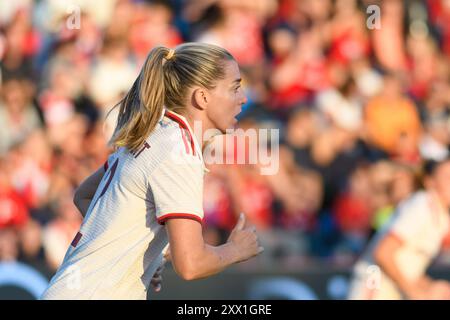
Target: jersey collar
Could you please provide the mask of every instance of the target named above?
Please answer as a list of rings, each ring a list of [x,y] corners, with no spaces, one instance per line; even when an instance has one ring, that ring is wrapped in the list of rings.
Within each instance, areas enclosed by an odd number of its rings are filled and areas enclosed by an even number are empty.
[[[170,110],[164,107],[162,117],[166,116],[167,117],[172,120],[177,122],[178,123],[183,127],[188,130],[189,133],[192,138],[193,144],[194,144],[193,148],[195,148],[195,152],[199,157],[202,162],[204,169],[205,172],[209,172],[209,171],[205,166],[201,147],[194,132],[188,122],[186,118],[180,114]]]

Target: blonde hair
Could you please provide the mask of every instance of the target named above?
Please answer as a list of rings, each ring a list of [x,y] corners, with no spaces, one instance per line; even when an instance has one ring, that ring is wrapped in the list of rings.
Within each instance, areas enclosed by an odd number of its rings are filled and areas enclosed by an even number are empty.
[[[184,43],[174,49],[158,46],[151,50],[145,62],[139,75],[126,95],[114,108],[119,106],[119,110],[116,127],[109,143],[116,148],[123,146],[132,152],[139,149],[156,126],[165,106],[169,110],[182,113],[187,99],[188,89],[194,86],[199,86],[209,89],[214,88],[217,80],[225,78],[225,61],[234,59],[232,55],[224,49],[215,45],[200,43]]]

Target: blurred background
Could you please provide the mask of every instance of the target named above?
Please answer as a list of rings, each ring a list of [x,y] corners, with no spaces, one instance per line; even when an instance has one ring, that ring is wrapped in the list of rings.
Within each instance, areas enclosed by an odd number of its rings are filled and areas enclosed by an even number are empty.
[[[420,187],[421,165],[425,159],[438,159],[449,152],[450,133],[450,0],[409,1],[389,0],[259,0],[251,1],[229,0],[77,0],[0,0],[0,298],[37,298],[58,267],[82,220],[72,201],[74,190],[82,180],[104,163],[110,151],[106,144],[113,122],[105,115],[130,88],[150,50],[156,45],[171,47],[186,41],[210,42],[228,49],[240,63],[244,89],[249,100],[240,116],[239,126],[243,128],[271,128],[280,130],[280,168],[276,175],[259,175],[258,165],[211,165],[205,181],[204,211],[206,222],[205,237],[210,244],[225,242],[238,214],[243,211],[258,228],[265,250],[264,255],[207,280],[184,284],[169,267],[165,272],[162,292],[149,297],[153,299],[216,298],[250,299],[267,297],[341,299],[345,297],[351,268],[373,235],[389,218],[398,203]],[[430,272],[450,280],[450,234]],[[380,14],[374,17],[371,8],[376,4]]]

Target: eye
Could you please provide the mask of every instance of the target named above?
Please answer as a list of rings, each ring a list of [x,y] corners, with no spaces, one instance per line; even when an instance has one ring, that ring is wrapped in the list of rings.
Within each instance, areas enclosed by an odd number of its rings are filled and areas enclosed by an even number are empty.
[[[235,92],[237,92],[241,87],[242,86],[238,86],[235,88]]]

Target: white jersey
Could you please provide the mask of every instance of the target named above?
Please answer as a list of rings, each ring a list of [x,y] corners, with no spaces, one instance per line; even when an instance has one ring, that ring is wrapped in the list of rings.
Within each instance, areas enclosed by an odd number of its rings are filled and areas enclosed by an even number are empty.
[[[41,298],[46,299],[145,299],[153,275],[161,263],[164,249],[168,247],[168,239],[164,225],[165,220],[169,218],[188,218],[203,222],[203,178],[205,170],[201,149],[186,119],[178,114],[165,110],[153,132],[148,137],[141,150],[132,154],[125,148],[120,148],[109,157],[105,167],[106,171],[87,212],[79,232],[68,249],[63,262]]]
[[[349,294],[349,299],[402,299],[403,295],[395,284],[374,262],[373,253],[382,238],[388,233],[392,234],[402,241],[402,246],[395,255],[394,259],[396,264],[406,278],[414,281],[423,275],[434,258],[438,255],[443,241],[450,229],[450,212],[442,207],[434,194],[429,191],[419,191],[399,205],[392,218],[370,243],[367,250],[354,269],[354,277]]]

